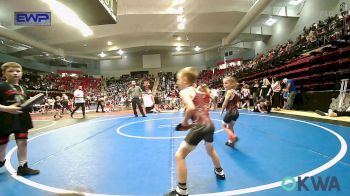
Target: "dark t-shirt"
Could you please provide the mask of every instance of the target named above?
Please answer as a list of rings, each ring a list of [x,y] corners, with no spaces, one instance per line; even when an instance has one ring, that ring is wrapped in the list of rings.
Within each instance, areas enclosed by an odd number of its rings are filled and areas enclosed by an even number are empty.
[[[267,94],[271,87],[271,85],[266,85],[268,86],[262,86],[261,88],[262,92],[261,96],[262,94],[262,97],[266,99],[267,98]]]
[[[55,100],[54,105],[54,109],[62,109],[62,102],[60,101]]]
[[[5,112],[0,112],[0,135],[2,134],[15,133],[21,133],[26,132],[33,127],[32,121],[30,116],[29,111],[23,111],[23,113],[21,114],[12,114]],[[22,102],[27,99],[27,94],[25,90],[18,85],[11,85],[6,82],[1,82],[0,85],[0,104],[3,105],[8,106],[17,103],[16,96],[17,95],[22,94],[23,99]],[[23,90],[23,95],[22,92],[22,88]]]

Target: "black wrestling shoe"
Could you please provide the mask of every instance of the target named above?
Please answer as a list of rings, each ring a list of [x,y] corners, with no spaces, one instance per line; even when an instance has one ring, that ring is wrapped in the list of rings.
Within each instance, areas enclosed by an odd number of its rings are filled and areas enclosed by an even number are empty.
[[[224,144],[232,148],[234,148],[236,143],[240,140],[239,139],[238,137],[235,137],[235,141],[233,142],[228,141]]]
[[[17,170],[17,176],[23,176],[32,175],[36,175],[40,173],[40,171],[38,170],[32,169],[27,166],[27,164],[26,162],[23,166],[19,166]]]
[[[136,113],[135,118],[139,116],[137,115]]]
[[[221,180],[225,180],[225,174],[223,169],[222,168],[220,172],[215,168],[214,167],[214,172],[217,178]]]
[[[142,115],[142,117],[148,117],[146,115]]]
[[[175,190],[172,191],[168,193],[163,195],[164,196],[188,196],[188,194],[182,195],[184,194],[180,194]]]
[[[234,148],[234,142],[230,142],[228,141],[224,144],[232,148]]]
[[[0,161],[0,168],[4,166],[6,161],[6,158],[4,161]]]

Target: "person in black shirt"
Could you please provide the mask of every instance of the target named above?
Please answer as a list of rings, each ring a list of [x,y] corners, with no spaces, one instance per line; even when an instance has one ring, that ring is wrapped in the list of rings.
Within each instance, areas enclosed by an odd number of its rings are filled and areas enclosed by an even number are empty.
[[[103,96],[102,96],[98,98],[97,103],[96,112],[99,112],[98,108],[99,109],[100,106],[102,108],[102,112],[106,112],[104,110],[105,100]]]
[[[63,116],[62,109],[63,108],[62,101],[60,96],[56,96],[56,98],[54,104],[54,119],[56,119],[56,116],[60,118],[64,117]]]
[[[18,176],[32,175],[39,174],[39,170],[35,170],[28,167],[27,162],[27,148],[28,130],[33,128],[31,117],[28,111],[23,111],[18,105],[22,103],[27,99],[27,95],[25,90],[19,85],[19,81],[22,76],[22,67],[20,64],[13,62],[6,62],[1,67],[3,75],[6,79],[6,81],[0,83],[0,167],[4,166],[5,162],[5,157],[7,144],[9,141],[9,136],[14,133],[18,149],[18,153],[17,153],[19,165],[17,172]]]

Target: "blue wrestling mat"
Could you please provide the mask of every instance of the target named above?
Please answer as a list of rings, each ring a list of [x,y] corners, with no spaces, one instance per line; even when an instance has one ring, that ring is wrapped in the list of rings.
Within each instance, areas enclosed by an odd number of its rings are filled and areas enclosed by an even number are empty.
[[[11,142],[8,149],[6,169],[2,169],[0,176],[1,195],[49,195],[63,193],[79,192],[94,195],[161,195],[176,187],[177,182],[175,153],[187,132],[175,132],[175,126],[180,122],[183,113],[161,113],[148,115],[147,118],[128,116],[103,117],[53,130],[29,139],[29,165],[41,171],[40,175],[22,178],[16,176],[17,161],[15,143]],[[214,137],[214,146],[220,158],[222,166],[226,174],[226,180],[222,181],[216,179],[213,170],[213,165],[205,150],[202,141],[198,146],[187,158],[188,174],[188,190],[191,195],[233,195],[246,193],[252,195],[350,195],[350,157],[347,151],[347,141],[350,141],[350,128],[334,125],[242,111],[240,116],[235,126],[235,130],[240,139],[234,150],[225,145],[227,135],[221,128],[221,119],[218,113],[210,113],[216,129]],[[299,183],[297,178],[304,179],[305,175],[311,177]],[[281,186],[284,179],[285,185]]]

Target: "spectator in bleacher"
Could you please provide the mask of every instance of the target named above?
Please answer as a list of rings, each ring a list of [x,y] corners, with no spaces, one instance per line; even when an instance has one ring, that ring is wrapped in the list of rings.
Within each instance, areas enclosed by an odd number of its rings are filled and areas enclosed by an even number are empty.
[[[241,90],[242,98],[242,99],[244,102],[242,106],[243,109],[246,105],[248,110],[250,106],[250,98],[251,92],[250,94],[249,86],[248,84],[244,84]]]
[[[155,112],[154,110],[154,106],[155,100],[151,90],[149,89],[147,89],[143,95],[143,100],[146,112],[147,113],[151,113]]]
[[[259,82],[256,78],[254,81],[254,83],[252,87],[252,91],[251,91],[253,95],[253,103],[255,107],[257,104],[258,98],[259,100],[260,88]]]
[[[313,49],[317,47],[318,47],[317,38],[317,34],[316,30],[317,31],[315,26],[312,26],[310,29],[310,30],[306,38],[308,42],[308,47],[309,49]]]
[[[70,111],[71,112],[72,112],[71,108],[68,107],[69,97],[65,94],[63,94],[62,97],[62,114],[64,114],[64,110],[66,109]]]
[[[85,118],[85,104],[84,93],[82,89],[82,86],[78,86],[78,89],[75,90],[74,93],[75,100],[74,101],[75,107],[73,111],[71,112],[71,116],[73,119],[73,116],[76,110],[77,111],[80,107],[82,108],[83,118]]]
[[[97,103],[96,112],[99,112],[99,107],[103,108],[102,109],[102,112],[106,112],[104,110],[105,100],[104,96],[100,96],[97,100]]]
[[[152,109],[156,112],[160,112],[159,105],[160,103],[161,105],[161,99],[158,92],[157,92],[154,97],[154,109]]]
[[[85,104],[88,109],[89,110],[90,110],[91,100],[91,96],[89,94],[91,94],[91,91],[90,93],[89,92],[85,98]]]
[[[281,89],[281,85],[279,80],[275,78],[272,78],[272,82],[271,87],[273,92],[272,99],[272,108],[273,108],[277,111],[281,110],[280,109],[280,99]]]
[[[218,98],[218,90],[216,88],[212,88],[210,93],[211,93],[212,98],[211,107],[215,112],[217,110]]]
[[[268,79],[266,78],[264,78],[263,81],[260,92],[260,96],[259,94],[260,98],[262,98],[268,100],[269,100],[269,94],[271,87],[271,85]]]
[[[54,105],[55,99],[53,97],[49,97],[48,99],[49,109],[49,110],[52,114],[52,112],[54,109]]]
[[[62,112],[62,107],[63,109],[61,97],[60,96],[56,96],[56,98],[54,102],[54,118],[55,120],[57,115],[60,119],[61,118],[63,117]]]
[[[288,94],[287,103],[288,104],[284,105],[284,109],[293,109],[293,105],[295,97],[297,93],[296,85],[295,85],[294,81],[290,79],[284,78],[283,81],[284,84],[286,84],[286,90],[285,90]]]
[[[139,110],[143,117],[146,117],[146,115],[145,115],[141,104],[140,97],[142,97],[142,91],[140,87],[136,85],[136,82],[134,81],[131,82],[131,86],[127,91],[127,93],[131,100],[132,104],[132,106],[135,117],[139,117],[138,116],[136,109],[136,105],[138,106]]]

